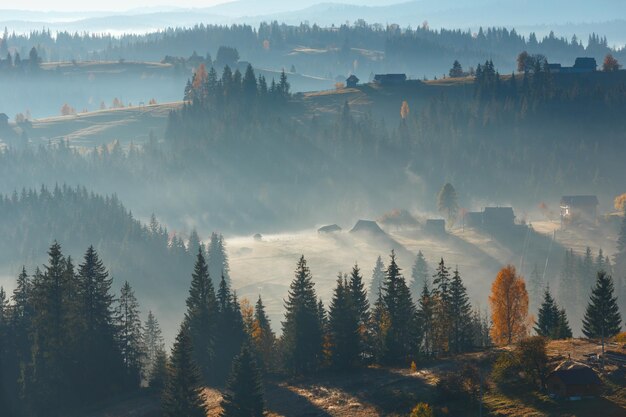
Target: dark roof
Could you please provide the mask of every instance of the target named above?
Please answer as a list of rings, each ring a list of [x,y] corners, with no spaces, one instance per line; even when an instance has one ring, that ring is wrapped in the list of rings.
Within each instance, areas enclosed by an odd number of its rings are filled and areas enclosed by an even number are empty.
[[[568,360],[561,363],[553,372],[548,375],[548,378],[557,377],[566,385],[602,385],[602,382],[594,370],[584,364],[574,361]]]
[[[597,67],[597,63],[595,59],[596,58],[588,57],[577,57],[575,61],[574,68],[585,68],[594,69],[594,71]]]
[[[358,82],[359,80],[359,78],[354,75],[350,75],[346,80],[347,81],[353,81]]]
[[[562,65],[559,63],[549,63],[548,66],[549,69],[558,69],[562,68]]]
[[[580,205],[598,205],[599,203],[597,196],[593,195],[579,195],[575,196],[563,196],[561,199],[561,205],[573,206]]]
[[[4,113],[0,113],[0,120],[8,121],[9,119],[9,117]]]
[[[376,74],[374,78],[375,81],[387,80],[388,81],[406,81],[407,77],[406,74],[402,73],[403,74]]]
[[[323,226],[318,229],[318,233],[328,233],[337,232],[343,230],[336,224],[331,224],[333,225],[329,225]]]
[[[383,234],[385,233],[378,225],[375,221],[367,220],[358,220],[354,227],[350,231],[351,233],[358,232],[367,232],[379,234]]]

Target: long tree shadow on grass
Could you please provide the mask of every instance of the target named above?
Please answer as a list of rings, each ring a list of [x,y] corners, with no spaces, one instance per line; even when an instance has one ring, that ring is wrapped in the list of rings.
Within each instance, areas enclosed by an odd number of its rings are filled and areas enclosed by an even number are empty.
[[[580,400],[574,401],[563,399],[551,399],[546,395],[540,394],[535,390],[527,385],[521,384],[516,384],[502,387],[497,390],[501,395],[515,402],[536,408],[536,409],[549,415],[560,416],[593,417],[599,416],[606,417],[621,417],[626,416],[626,408],[612,401],[608,398],[603,397],[585,398]]]
[[[281,413],[281,407],[285,409],[298,410],[297,414],[290,414],[282,413],[286,416],[291,415],[330,416],[327,412],[312,404],[309,400],[295,394],[292,389],[302,390],[311,393],[315,397],[322,398],[330,392],[339,391],[345,395],[338,401],[343,403],[343,407],[351,409],[357,416],[360,408],[367,406],[373,406],[380,415],[401,414],[406,414],[420,401],[430,401],[433,395],[432,388],[421,379],[388,369],[378,368],[365,368],[347,372],[335,373],[322,373],[314,377],[289,382],[289,387],[271,385],[267,387],[268,409]],[[299,401],[304,403],[304,407],[293,408],[291,401]],[[300,399],[289,398],[297,395]]]
[[[265,397],[267,409],[272,413],[287,417],[295,416],[302,417],[332,417],[327,412],[310,401],[309,399],[293,390],[293,386],[289,386],[276,381],[268,381],[265,385]]]

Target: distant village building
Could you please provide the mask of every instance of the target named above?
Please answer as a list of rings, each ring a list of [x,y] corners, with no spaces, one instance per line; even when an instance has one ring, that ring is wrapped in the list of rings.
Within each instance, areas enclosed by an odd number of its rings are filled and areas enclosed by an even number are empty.
[[[424,231],[431,234],[436,235],[446,235],[445,224],[445,220],[441,219],[427,219],[424,227]]]
[[[512,207],[485,207],[483,211],[479,212],[469,212],[464,215],[464,225],[471,228],[490,230],[505,230],[513,228],[515,225],[515,215]]]
[[[401,84],[406,82],[407,78],[406,74],[376,74],[374,78],[374,83],[381,85],[394,85]]]
[[[562,196],[560,203],[560,211],[562,223],[585,221],[595,222],[597,215],[597,208],[599,204],[597,196],[593,195],[576,195],[572,196]]]
[[[4,128],[8,127],[9,117],[4,113],[0,113],[0,128]]]
[[[346,86],[349,88],[356,88],[360,80],[359,79],[359,78],[354,75],[350,75],[346,80]]]
[[[566,360],[559,365],[554,371],[549,374],[546,380],[547,387],[549,392],[554,395],[561,398],[578,399],[585,397],[590,397],[599,395],[603,384],[601,380],[592,368],[584,364],[570,360]]]
[[[570,67],[565,67],[558,63],[554,63],[548,64],[548,68],[551,73],[586,73],[595,72],[597,69],[597,63],[595,58],[589,57],[578,57],[575,61],[574,66]]]
[[[327,234],[339,232],[343,229],[336,224],[331,224],[333,225],[329,225],[323,226],[318,229],[318,233],[321,234]]]
[[[384,235],[385,233],[375,221],[367,220],[358,220],[354,227],[350,231],[350,233],[358,233],[365,232],[380,235]]]

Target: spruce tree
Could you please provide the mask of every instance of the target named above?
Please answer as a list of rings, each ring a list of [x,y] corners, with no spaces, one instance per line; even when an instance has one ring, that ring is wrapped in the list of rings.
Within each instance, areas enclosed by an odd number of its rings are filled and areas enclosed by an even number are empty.
[[[193,358],[193,349],[190,331],[188,323],[184,321],[176,338],[172,351],[170,363],[168,367],[168,376],[162,399],[163,417],[206,417],[206,408],[201,391],[201,376],[200,371]]]
[[[383,362],[386,349],[386,341],[389,328],[389,316],[385,308],[382,291],[382,288],[378,288],[377,298],[373,306],[370,322],[370,331],[372,340],[371,343],[372,354],[377,363],[381,363]]]
[[[122,357],[124,368],[124,378],[127,389],[138,389],[140,386],[143,357],[142,334],[142,325],[139,310],[139,304],[129,283],[125,282],[122,287],[115,312],[115,324],[117,328],[117,336],[118,344]]]
[[[352,300],[352,304],[358,319],[359,345],[359,351],[362,359],[370,349],[371,339],[369,331],[370,316],[369,305],[367,295],[360,270],[357,264],[355,264],[349,277],[348,288]]]
[[[602,271],[597,273],[597,278],[595,286],[592,290],[589,303],[584,316],[582,332],[588,338],[597,338],[601,339],[603,356],[604,350],[605,339],[615,336],[620,332],[621,326],[621,318],[617,301],[617,297],[614,296],[614,290],[612,278]]]
[[[252,340],[255,346],[258,358],[260,362],[260,368],[266,372],[272,369],[275,364],[275,357],[276,337],[271,328],[269,319],[265,311],[265,308],[260,295],[255,306],[253,330],[252,333]]]
[[[207,256],[206,263],[207,261],[209,275],[213,281],[214,288],[217,284],[218,285],[220,277],[224,276],[226,281],[229,286],[231,285],[230,270],[223,236],[220,234],[212,233],[207,251]]]
[[[251,350],[247,343],[244,343],[239,354],[234,358],[232,369],[221,404],[222,410],[221,417],[261,417],[265,415],[265,407],[263,395],[263,390],[260,372],[256,364]]]
[[[31,340],[31,335],[33,334],[32,323],[35,312],[33,308],[32,287],[32,283],[24,266],[17,279],[16,286],[13,292],[9,327],[12,337],[10,341],[11,345],[11,361],[6,363],[3,369],[5,369],[7,378],[14,382],[11,384],[14,390],[9,392],[9,397],[14,399],[12,402],[16,405],[18,397],[17,382],[20,378],[20,370],[25,367],[29,360],[32,351]],[[38,271],[36,275],[41,275]]]
[[[449,268],[445,266],[445,262],[442,258],[438,265],[435,273],[433,276],[433,286],[431,295],[433,300],[433,349],[436,351],[448,351],[450,342],[449,338],[451,333],[450,302],[450,273]]]
[[[376,300],[383,283],[385,276],[385,267],[383,262],[381,256],[378,256],[372,273],[372,277],[368,293],[370,298],[370,303],[374,304]]]
[[[33,324],[32,344],[36,346],[25,371],[23,391],[25,397],[29,399],[30,412],[37,415],[46,415],[55,417],[61,414],[63,408],[68,406],[71,389],[70,382],[70,345],[68,345],[70,331],[67,326],[67,320],[69,312],[67,301],[67,276],[65,272],[66,263],[62,253],[61,245],[55,241],[48,251],[49,260],[42,273],[36,274],[33,280]]]
[[[288,371],[295,374],[303,374],[310,373],[316,370],[322,358],[322,324],[320,320],[317,299],[311,274],[303,255],[298,262],[295,273],[295,277],[290,286],[287,300],[285,304],[285,319],[282,324],[283,334],[283,342],[285,366]]]
[[[396,262],[395,252],[392,250],[390,257],[390,261],[383,284],[382,298],[385,312],[388,314],[389,325],[385,341],[385,350],[383,356],[383,361],[387,363],[399,363],[406,362],[415,352],[416,336],[416,313],[409,290],[404,278],[401,274],[401,270]]]
[[[214,370],[217,317],[218,312],[216,296],[212,282],[209,276],[208,268],[201,248],[198,248],[197,255],[188,296],[186,302],[187,310],[185,316],[185,320],[188,324],[190,336],[192,341],[194,360],[200,368],[204,383],[215,382]]]
[[[162,392],[166,385],[168,374],[168,361],[167,354],[164,349],[160,349],[156,352],[155,359],[149,373],[150,377],[148,383],[148,387],[153,391],[158,392]]]
[[[569,339],[573,337],[573,334],[566,315],[566,311],[563,307],[559,311],[557,327],[556,336],[557,339]]]
[[[122,359],[119,348],[116,344],[116,333],[113,314],[113,305],[114,297],[111,291],[112,280],[94,248],[90,246],[87,250],[78,270],[78,282],[79,314],[82,319],[81,334],[81,349],[76,355],[80,365],[81,376],[85,382],[79,387],[82,397],[92,400],[113,394],[119,384],[120,374],[123,368]]]
[[[420,299],[420,295],[423,288],[424,288],[424,284],[427,284],[429,280],[429,274],[428,265],[422,252],[419,250],[414,264],[412,270],[410,287],[412,298],[416,301]]]
[[[157,320],[152,311],[149,311],[147,318],[143,327],[142,341],[142,345],[144,349],[143,373],[148,384],[152,385],[151,381],[153,377],[152,372],[156,366],[156,362],[160,353],[164,351],[165,347],[161,329]]]
[[[216,331],[220,341],[215,344],[215,372],[218,383],[222,384],[226,381],[232,361],[241,348],[241,345],[245,338],[245,333],[243,321],[240,308],[235,294],[231,293],[230,288],[224,276],[222,276],[217,294],[218,308]]]
[[[450,342],[450,351],[458,353],[469,350],[472,344],[471,335],[471,327],[472,313],[468,295],[457,268],[454,272],[452,280],[450,284],[450,327],[451,333],[449,338]]]
[[[540,336],[552,339],[557,338],[557,333],[559,332],[560,318],[560,312],[555,301],[550,293],[549,286],[547,286],[544,292],[544,296],[543,301],[539,309],[537,322],[535,328],[536,333]]]
[[[433,339],[434,325],[433,321],[434,319],[434,310],[433,301],[430,290],[428,286],[428,282],[424,282],[421,294],[418,303],[417,315],[419,326],[421,330],[421,348],[424,353],[428,355],[433,353],[434,343]]]
[[[333,368],[337,370],[342,369],[348,369],[356,366],[360,355],[359,318],[358,314],[354,306],[350,290],[346,282],[339,273],[336,287],[330,304],[328,325],[330,340],[330,357]]]

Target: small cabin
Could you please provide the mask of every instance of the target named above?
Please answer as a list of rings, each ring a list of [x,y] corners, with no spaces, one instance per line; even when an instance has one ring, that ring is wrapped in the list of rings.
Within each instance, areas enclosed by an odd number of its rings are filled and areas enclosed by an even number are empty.
[[[329,225],[323,226],[321,227],[317,230],[319,234],[328,234],[340,232],[343,229],[336,224],[331,224],[333,225]]]
[[[548,63],[548,69],[550,73],[589,73],[597,71],[597,61],[592,57],[577,57],[574,64],[572,67],[563,66],[559,63]]]
[[[555,370],[549,374],[546,380],[547,389],[553,395],[560,398],[579,399],[585,397],[589,397],[598,396],[601,392],[603,383],[594,370],[588,366],[584,364],[570,360],[566,360],[557,366]]]
[[[424,227],[424,231],[431,234],[436,235],[446,235],[445,224],[445,219],[427,219]]]
[[[493,228],[512,228],[515,224],[515,217],[514,212],[512,207],[485,207],[483,214],[483,226],[488,229]]]
[[[346,86],[349,88],[356,88],[360,80],[359,79],[359,78],[354,75],[350,75],[346,80]]]
[[[588,221],[595,222],[597,215],[597,208],[599,204],[597,196],[593,195],[575,195],[571,196],[562,196],[560,203],[561,222],[573,222]]]
[[[374,78],[374,83],[381,85],[395,85],[402,84],[406,82],[407,78],[406,74],[376,74]]]

